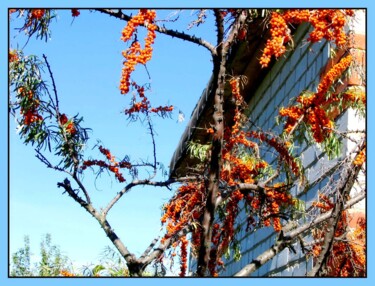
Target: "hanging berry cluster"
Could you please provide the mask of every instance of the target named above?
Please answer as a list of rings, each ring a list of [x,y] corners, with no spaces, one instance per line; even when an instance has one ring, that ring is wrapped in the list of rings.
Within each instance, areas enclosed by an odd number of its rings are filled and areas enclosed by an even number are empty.
[[[59,121],[62,128],[65,132],[66,133],[72,136],[76,134],[77,132],[76,128],[72,119],[68,120],[66,114],[61,114],[59,117]]]
[[[143,25],[147,28],[148,32],[145,41],[145,45],[143,49],[142,49],[141,45],[137,39],[136,36],[128,49],[122,53],[124,59],[124,66],[122,70],[122,76],[120,82],[120,90],[123,95],[129,92],[130,84],[130,74],[134,71],[137,64],[141,64],[145,65],[152,57],[152,45],[156,36],[155,32],[156,28],[154,21],[157,13],[153,10],[141,9],[138,14],[134,16],[128,21],[126,26],[123,30],[121,39],[125,42],[129,41],[133,36],[136,32],[139,25]]]
[[[164,117],[173,111],[174,107],[172,105],[168,106],[151,107],[150,101],[148,99],[145,94],[145,88],[141,86],[132,81],[131,86],[135,91],[130,108],[125,109],[125,114],[130,116],[135,113],[146,113],[148,112],[157,114],[163,117]],[[141,101],[137,101],[137,97],[139,97]]]
[[[366,148],[363,148],[355,158],[353,162],[353,165],[358,166],[360,166],[364,164],[366,160]]]
[[[313,29],[309,36],[308,41],[317,42],[323,39],[323,38],[329,41],[334,41],[337,46],[344,46],[347,42],[347,37],[345,33],[344,28],[347,22],[347,17],[350,17],[354,15],[353,10],[349,9],[342,10],[338,9],[294,9],[281,12],[274,12],[271,14],[270,27],[271,38],[267,40],[266,46],[261,57],[259,62],[262,67],[268,67],[272,57],[278,58],[283,55],[286,51],[285,45],[291,40],[290,30],[288,25],[299,24],[306,22],[310,23],[312,25]]]
[[[186,237],[186,236],[180,238],[180,257],[181,263],[179,276],[181,277],[185,277],[187,269],[187,258],[188,254],[187,249],[188,245],[188,241]]]
[[[203,183],[187,183],[178,188],[175,198],[172,198],[164,207],[164,214],[161,219],[161,223],[166,224],[166,235],[162,238],[162,242],[168,239],[174,235],[182,229],[189,223],[196,221],[200,218],[205,200],[205,188]],[[195,231],[199,231],[197,228]]]
[[[328,92],[330,89],[337,80],[343,75],[344,71],[348,69],[352,61],[352,57],[350,54],[343,58],[336,64],[324,75],[319,84],[316,93],[304,93],[297,98],[297,105],[286,108],[281,108],[279,112],[280,116],[287,117],[287,120],[284,129],[287,134],[289,134],[293,131],[300,120],[304,121],[311,130],[313,137],[317,143],[321,143],[331,133],[334,126],[333,119],[329,117],[328,108],[331,104],[340,100],[340,97],[336,94]]]
[[[366,270],[366,222],[364,217],[360,217],[355,224],[354,228],[349,227],[349,223],[352,219],[350,215],[347,211],[342,211],[335,233],[332,247],[326,263],[327,269],[327,276],[334,277],[365,276]],[[312,256],[317,257],[321,254],[322,248],[322,242],[328,230],[331,226],[325,223],[317,229],[313,230],[313,237],[315,242],[310,252]],[[335,204],[332,199],[323,194],[319,194],[319,201],[312,204],[316,207],[323,213],[332,210]]]
[[[281,141],[281,140],[274,137],[272,137],[262,132],[250,131],[246,133],[248,137],[252,138],[256,138],[260,140],[261,142],[265,142],[276,150],[280,156],[279,157],[281,162],[284,162],[287,167],[288,165],[294,174],[294,175],[299,176],[301,172],[300,168],[295,158],[290,154],[288,150],[288,145],[290,145],[286,142]]]
[[[101,146],[99,146],[99,150],[106,158],[109,162],[109,163],[104,162],[106,161],[98,160],[88,160],[84,161],[82,166],[81,169],[84,170],[88,167],[90,167],[95,165],[109,170],[110,172],[114,173],[116,178],[120,183],[125,182],[125,179],[120,171],[120,167],[121,168],[131,169],[132,166],[128,161],[124,160],[120,162],[116,161],[115,156],[113,156],[109,150]]]
[[[8,57],[8,62],[11,63],[18,61],[19,57],[18,56],[17,50],[9,50]]]
[[[260,63],[262,67],[267,67],[270,61],[272,56],[278,58],[283,55],[286,51],[285,44],[290,41],[290,30],[287,23],[284,18],[283,15],[277,12],[273,12],[271,16],[270,24],[270,28],[271,38],[267,40],[266,47],[264,48],[262,57],[260,59]]]
[[[224,133],[224,145],[222,150],[223,166],[221,173],[221,179],[225,181],[230,187],[238,183],[254,183],[256,177],[263,169],[267,167],[267,163],[259,158],[253,157],[245,158],[238,156],[237,151],[241,151],[241,148],[257,149],[258,148],[257,144],[247,138],[245,131],[242,130],[242,125],[245,118],[242,116],[243,109],[246,105],[242,96],[240,93],[239,80],[241,80],[237,77],[231,79],[229,82],[232,90],[232,94],[236,107],[234,111],[233,122],[234,120],[232,128],[226,127]]]
[[[19,87],[17,93],[18,91],[18,93],[17,97],[21,99],[21,104],[20,113],[23,117],[22,122],[22,124],[29,125],[43,121],[43,118],[39,113],[38,109],[40,105],[40,101],[33,90],[28,90],[28,89],[24,87]]]
[[[45,9],[32,9],[30,12],[29,18],[31,19],[35,19],[39,20],[43,17],[45,13]]]

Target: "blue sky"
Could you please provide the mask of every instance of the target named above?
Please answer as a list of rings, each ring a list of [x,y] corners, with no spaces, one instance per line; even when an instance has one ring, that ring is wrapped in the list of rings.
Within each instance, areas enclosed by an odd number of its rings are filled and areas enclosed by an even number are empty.
[[[101,139],[104,145],[119,157],[129,154],[134,158],[144,158],[145,150],[151,157],[149,141],[145,131],[140,125],[127,123],[121,111],[128,103],[128,99],[120,95],[117,88],[121,70],[121,50],[126,46],[119,40],[123,22],[98,14],[81,11],[81,15],[71,24],[70,12],[61,12],[59,21],[52,23],[52,40],[47,43],[30,41],[25,52],[46,54],[52,67],[60,96],[62,110],[71,116],[79,112],[85,119],[84,125],[93,128],[91,147],[95,142],[95,138]],[[95,220],[56,187],[56,183],[65,177],[60,174],[46,169],[33,155],[31,146],[23,146],[14,131],[14,125],[11,118],[10,130],[10,217],[10,251],[13,252],[23,245],[23,235],[30,235],[33,252],[38,253],[41,236],[46,233],[51,233],[53,241],[73,260],[84,263],[96,261],[102,249],[110,243]],[[208,52],[191,44],[177,40],[170,42],[166,36],[157,35],[153,60],[147,65],[152,79],[152,93],[149,98],[157,105],[167,103],[174,105],[185,113],[187,121],[177,124],[177,112],[171,120],[156,121],[159,160],[167,166],[195,104],[210,76],[211,70]],[[144,250],[153,237],[159,233],[160,205],[170,197],[171,193],[167,190],[152,188],[136,188],[122,199],[109,216],[112,225],[128,246],[136,254]],[[98,207],[106,203],[121,188],[113,179],[108,181],[108,176],[104,175],[91,188]],[[3,192],[2,200],[3,206],[2,227],[6,230],[7,220],[6,175],[3,171],[0,175]],[[1,13],[5,28],[7,15],[6,7],[12,5],[29,6],[28,1],[13,1],[10,5],[1,4]],[[0,102],[2,110],[1,130],[7,130],[6,100]],[[3,258],[7,258],[6,245],[2,244],[1,281],[7,270]],[[4,143],[6,139],[6,132],[1,132],[1,156],[6,162],[7,152]],[[166,1],[157,1],[161,7],[176,6],[176,2]],[[2,48],[1,66],[6,67],[6,47]],[[348,1],[358,6],[368,6],[370,1]],[[130,5],[147,5],[151,1],[129,1]],[[44,5],[51,6],[51,2],[34,0],[33,5]],[[218,1],[203,1],[203,6],[220,5]],[[28,282],[27,280],[6,280],[10,285]],[[71,1],[65,1],[64,6],[83,6]],[[373,141],[373,134],[369,123],[369,143]],[[240,6],[250,4],[244,1],[232,1]],[[369,150],[369,168],[371,168],[373,153]],[[178,2],[179,6],[183,7],[195,2]],[[312,6],[309,2],[298,1],[298,5]],[[370,9],[368,18],[370,27],[373,20]],[[373,122],[373,115],[369,111],[368,122]],[[89,151],[95,156],[101,156],[97,150]],[[2,28],[1,33],[5,43],[6,31]],[[1,77],[2,86],[6,87],[6,78]],[[373,99],[369,96],[369,110],[373,105]],[[334,7],[343,3],[329,1]],[[90,6],[100,5],[94,1],[90,1]],[[143,280],[129,280],[135,284]],[[121,2],[112,1],[114,7]],[[369,48],[373,45],[370,35]],[[370,64],[372,60],[371,52],[368,59]],[[184,283],[193,282],[188,280],[178,281]],[[293,6],[293,2],[289,2],[284,5]],[[372,73],[369,63],[369,79]],[[371,207],[367,216],[371,219]],[[257,283],[265,283],[265,280],[257,280]],[[85,178],[90,181],[89,171]],[[30,282],[39,284],[39,279]],[[272,1],[266,1],[268,5],[272,5]],[[212,33],[204,35],[212,38]],[[294,279],[293,283],[298,283],[299,279]],[[168,279],[169,284],[176,280]],[[220,280],[222,284],[230,281]],[[369,186],[373,181],[369,177]],[[53,283],[65,283],[56,280]],[[372,234],[369,228],[369,239]],[[370,259],[369,266],[373,265]],[[371,204],[371,191],[369,197]]]

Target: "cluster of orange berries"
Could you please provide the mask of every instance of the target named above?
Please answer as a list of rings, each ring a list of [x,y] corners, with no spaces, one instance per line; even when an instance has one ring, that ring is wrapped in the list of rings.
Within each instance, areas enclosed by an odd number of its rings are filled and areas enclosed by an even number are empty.
[[[256,138],[260,140],[261,141],[265,142],[272,147],[278,152],[280,156],[280,160],[284,161],[291,169],[293,173],[297,176],[300,174],[300,169],[294,157],[290,155],[288,151],[288,147],[289,143],[282,142],[278,140],[274,137],[270,138],[265,133],[253,131],[249,131],[248,133],[247,131],[247,136],[251,138]]]
[[[326,75],[325,74],[318,86],[316,97],[318,97],[319,102],[316,102],[316,105],[320,104],[320,102],[324,100],[323,98],[328,91],[329,89],[336,80],[342,76],[345,70],[347,70],[351,64],[353,60],[353,58],[351,54],[350,54],[343,58],[328,71]]]
[[[235,220],[237,216],[239,211],[238,206],[239,200],[240,202],[243,198],[244,196],[238,189],[231,194],[227,204],[226,207],[226,215],[224,221],[223,220],[220,234],[221,232],[221,240],[222,238],[221,245],[218,247],[221,248],[223,253],[225,252],[229,245],[229,244],[234,237],[235,227]]]
[[[173,106],[158,106],[160,107],[152,108],[151,107],[150,112],[155,113],[165,114],[169,112],[172,112],[174,108]]]
[[[366,104],[366,95],[364,91],[362,90],[358,92],[355,92],[353,91],[348,90],[342,94],[342,96],[345,101],[352,102],[359,102],[363,104]]]
[[[25,111],[21,109],[21,114],[22,114],[24,118],[24,122],[22,122],[26,125],[30,125],[35,122],[39,122],[43,120],[43,117],[37,113],[37,111],[33,109],[28,109],[30,110]]]
[[[230,83],[232,95],[235,101],[236,106],[241,106],[243,103],[243,98],[240,92],[239,80],[241,80],[238,78],[232,78],[229,83]]]
[[[241,128],[243,123],[242,108],[245,105],[244,100],[240,92],[239,81],[240,79],[238,77],[230,79],[230,83],[231,88],[233,97],[235,102],[236,108],[234,112],[233,120],[234,122],[232,128],[225,128],[224,133],[224,139],[225,143],[223,147],[222,154],[223,158],[230,163],[243,169],[244,172],[238,172],[243,174],[247,173],[247,178],[250,174],[254,175],[256,172],[254,168],[248,164],[244,162],[238,162],[238,159],[231,155],[235,147],[241,145],[250,148],[256,148],[256,144],[246,138],[246,134]],[[231,174],[230,175],[226,169],[225,173],[225,177],[230,178]],[[229,182],[234,183],[233,179]],[[246,167],[243,166],[246,165]],[[246,179],[249,180],[249,178]]]
[[[346,16],[354,16],[353,10],[326,9],[317,9],[319,10],[314,10],[311,14],[309,21],[314,28],[315,29],[311,32],[308,40],[312,42],[316,42],[324,38],[330,41],[335,41],[336,45],[340,46],[344,45],[347,41],[346,35],[344,31],[344,27],[346,23]]]
[[[360,152],[355,158],[353,162],[354,165],[359,166],[363,165],[364,161],[365,163],[366,157],[366,148],[365,148],[360,151]]]
[[[120,82],[120,90],[122,94],[128,93],[130,85],[130,74],[134,71],[137,64],[145,64],[151,59],[153,50],[152,45],[156,36],[155,31],[157,27],[154,23],[154,19],[156,18],[156,12],[153,10],[141,9],[137,15],[133,16],[131,20],[129,20],[126,26],[123,30],[121,39],[125,42],[129,41],[132,37],[134,33],[139,25],[145,25],[148,31],[147,35],[145,39],[145,45],[143,49],[140,44],[137,40],[133,41],[130,47],[125,51],[122,54],[125,59],[123,63],[124,65]]]
[[[278,58],[283,55],[286,51],[285,43],[289,42],[290,38],[291,38],[290,34],[290,30],[288,27],[287,23],[284,18],[283,15],[277,12],[273,12],[271,16],[270,23],[270,28],[271,38],[267,40],[264,50],[259,62],[262,67],[267,67],[270,61],[272,56]]]
[[[71,135],[75,135],[77,132],[77,131],[74,124],[72,120],[68,120],[66,114],[61,114],[59,118],[59,121],[62,127],[64,127],[65,132]]]
[[[181,277],[185,277],[187,269],[187,261],[188,251],[187,253],[188,242],[187,238],[185,236],[180,238],[180,255],[181,263],[179,276]]]
[[[28,90],[28,92],[25,88],[21,87],[18,90],[18,94],[21,98],[21,100],[24,100],[28,103],[25,107],[20,109],[20,113],[23,117],[23,123],[26,125],[31,125],[32,123],[36,123],[42,121],[43,117],[39,114],[38,109],[40,103],[39,99],[38,99],[34,97],[34,93],[32,90]]]
[[[134,102],[131,108],[125,110],[125,114],[127,115],[131,115],[131,114],[139,112],[144,112],[148,110],[149,106],[149,102],[147,98],[145,96],[141,102]]]
[[[30,16],[28,16],[32,19],[36,19],[39,20],[43,17],[45,13],[45,9],[32,9],[30,13]]]
[[[129,169],[133,166],[128,162],[126,161],[117,162],[115,158],[108,149],[104,148],[101,146],[99,146],[99,151],[109,160],[110,164],[107,163],[101,160],[88,160],[84,161],[82,166],[81,169],[84,170],[88,167],[95,165],[100,166],[98,167],[106,168],[110,171],[114,173],[116,178],[120,183],[125,182],[125,178],[123,176],[120,172],[120,168],[124,168]]]
[[[318,198],[319,196],[319,201],[315,202],[312,203],[313,206],[318,208],[324,212],[326,212],[332,209],[333,209],[334,205],[335,205],[327,195],[320,193],[319,192]]]
[[[195,221],[200,218],[201,214],[201,208],[204,202],[205,196],[205,191],[204,184],[188,183],[180,186],[175,197],[164,207],[164,214],[161,219],[161,222],[166,225],[167,232],[161,241],[163,242],[175,234],[183,228],[186,224],[190,222]]]
[[[75,275],[67,270],[61,270],[60,272],[60,276],[61,275],[65,277],[74,277]]]
[[[212,241],[212,247],[210,253],[210,258],[208,266],[211,276],[216,277],[218,276],[218,269],[216,269],[224,264],[221,258],[227,250],[229,246],[235,235],[235,220],[239,212],[238,205],[239,201],[243,199],[244,195],[238,190],[232,192],[228,201],[225,209],[226,215],[224,219],[221,223],[217,223],[213,224],[211,243]]]
[[[280,218],[277,214],[279,214],[279,211],[281,207],[283,208],[294,205],[294,202],[291,195],[281,188],[280,189],[280,184],[276,184],[272,187],[267,187],[265,188],[266,192],[266,210],[272,217],[273,226],[275,231],[279,232],[282,228]]]
[[[262,208],[262,224],[265,226],[271,226],[271,217],[274,230],[278,232],[282,227],[280,219],[278,215],[281,208],[285,208],[295,205],[292,197],[287,190],[284,183],[276,183],[272,186],[266,186],[264,190],[265,190],[265,194],[260,193],[252,195],[248,194],[245,198],[247,204],[252,207],[253,210],[259,212]],[[249,215],[247,225],[247,230],[252,226],[256,225],[255,219]]]
[[[9,50],[8,57],[8,62],[10,63],[18,61],[19,59],[18,55],[17,50],[13,49],[15,50]]]
[[[333,66],[322,78],[318,86],[316,93],[308,94],[303,94],[296,98],[298,105],[280,109],[279,114],[280,116],[287,117],[287,120],[284,129],[287,134],[291,133],[300,119],[302,118],[305,123],[310,127],[314,138],[317,143],[321,143],[332,131],[334,124],[327,114],[327,107],[329,104],[338,100],[337,96],[333,95],[327,96],[327,93],[331,87],[350,65],[352,61],[352,56],[349,54]]]
[[[327,275],[334,277],[364,276],[366,269],[366,223],[364,218],[359,218],[354,228],[348,228],[348,222],[353,219],[348,215],[346,211],[343,211],[340,216],[334,236],[338,239],[333,239],[333,244],[331,252],[327,260],[327,267],[328,271]],[[318,257],[322,250],[322,246],[321,241],[323,241],[326,233],[326,228],[333,227],[329,225],[325,224],[323,226],[313,231],[313,237],[316,242],[312,248],[311,253],[314,257]],[[319,202],[315,202],[313,205],[319,208],[323,213],[333,209],[335,204],[327,196],[319,194],[319,198],[322,200]]]
[[[229,186],[233,186],[239,183],[254,183],[255,179],[254,179],[259,173],[262,168],[266,167],[266,162],[263,162],[263,164],[258,164],[241,159],[228,153],[223,157],[225,167],[222,168],[220,176],[222,180],[224,180]]]
[[[283,13],[275,12],[272,13],[270,21],[270,27],[271,38],[268,39],[259,62],[262,67],[266,67],[268,66],[272,56],[278,58],[286,52],[285,44],[291,40],[290,29],[288,28],[288,24],[300,24],[303,22],[309,22],[314,28],[310,34],[308,40],[312,42],[320,41],[323,38],[330,41],[335,41],[336,45],[341,46],[345,45],[347,41],[347,37],[344,30],[344,27],[347,21],[346,16],[354,16],[354,11],[350,9],[341,10],[337,9],[291,9],[293,10],[288,10]]]

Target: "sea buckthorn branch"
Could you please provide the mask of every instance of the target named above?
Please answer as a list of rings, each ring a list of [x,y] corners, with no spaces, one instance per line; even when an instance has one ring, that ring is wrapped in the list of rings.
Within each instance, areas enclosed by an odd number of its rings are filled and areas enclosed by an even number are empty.
[[[207,190],[206,202],[204,211],[201,222],[202,230],[200,239],[201,243],[198,256],[197,271],[198,276],[205,276],[210,257],[210,249],[212,233],[211,230],[214,220],[217,196],[219,191],[219,185],[222,162],[222,154],[224,131],[225,130],[224,121],[223,99],[226,80],[226,73],[227,57],[229,50],[233,43],[246,17],[246,14],[239,14],[231,25],[231,29],[224,42],[224,17],[217,8],[215,11],[215,23],[217,31],[217,48],[216,46],[217,55],[213,56],[214,67],[213,71],[214,77],[214,83],[213,104],[214,112],[212,116],[214,133],[212,137],[211,159],[208,165]]]
[[[52,19],[56,17],[55,10],[53,9],[14,9],[11,14],[18,12],[18,17],[25,17],[25,22],[23,26],[16,29],[21,32],[23,31],[28,35],[28,39],[25,45],[26,46],[30,38],[35,34],[37,39],[41,39],[47,41],[50,37],[51,33],[49,29],[49,26],[52,20]]]
[[[260,132],[254,131],[250,131],[246,134],[251,138],[256,138],[260,140],[265,142],[275,149],[280,155],[281,160],[287,164],[288,165],[289,165],[293,173],[297,176],[301,175],[301,171],[302,171],[295,158],[291,155],[289,153],[286,143],[275,137],[269,138],[267,134]]]
[[[14,100],[10,99],[9,104],[11,113],[15,116],[16,112],[19,108],[21,117],[20,119],[16,118],[19,125],[19,133],[25,144],[31,143],[32,145],[37,144],[37,148],[41,148],[46,146],[50,147],[50,142],[48,134],[48,130],[45,119],[50,117],[50,111],[47,102],[44,101],[43,96],[46,92],[46,86],[41,76],[41,71],[44,63],[35,56],[25,56],[22,51],[9,51],[15,55],[14,57],[10,58],[9,69],[9,73],[10,87],[11,91],[14,95]]]
[[[131,18],[123,30],[121,40],[127,42],[134,38],[129,48],[125,51],[122,54],[125,59],[123,63],[122,75],[120,82],[120,89],[122,95],[128,93],[130,86],[130,74],[134,71],[137,64],[141,64],[145,65],[152,57],[152,45],[156,36],[155,32],[156,26],[154,22],[156,16],[156,12],[154,10],[140,9],[139,13]],[[137,38],[137,27],[140,25],[145,26],[148,30],[146,38],[144,39],[145,43],[143,50]]]
[[[354,15],[354,11],[350,9],[346,9],[342,10],[338,9],[291,9],[284,11],[276,11],[272,12],[270,20],[270,31],[271,37],[267,41],[266,46],[260,59],[260,64],[263,68],[268,66],[273,55],[277,59],[285,53],[286,49],[285,45],[292,39],[290,30],[288,25],[299,24],[306,22],[310,23],[314,29],[310,34],[307,40],[313,43],[319,41],[324,38],[329,41],[334,41],[337,46],[345,46],[347,39],[344,29],[347,22],[347,17],[351,17]]]
[[[205,19],[207,18],[207,9],[199,9],[199,12],[197,12],[197,19],[190,22],[190,23],[187,28],[188,30],[196,26],[197,27],[202,24],[205,23]]]
[[[235,274],[233,276],[238,277],[248,276],[253,273],[263,265],[294,242],[299,236],[305,233],[311,229],[311,228],[316,227],[327,220],[332,216],[332,210],[319,215],[311,221],[298,227],[297,228],[293,227],[294,222],[291,222],[283,227],[278,239],[275,244],[252,260],[252,261]],[[366,192],[361,192],[351,199],[347,201],[345,205],[345,209],[348,209],[362,200],[366,197]],[[289,228],[294,228],[292,230]]]
[[[330,94],[329,91],[337,80],[341,77],[344,71],[348,69],[352,62],[352,57],[350,54],[344,57],[327,72],[322,78],[318,86],[316,93],[309,92],[305,92],[296,98],[297,104],[286,108],[281,108],[279,112],[280,116],[288,118],[284,127],[286,135],[291,134],[301,122],[304,122],[311,130],[314,140],[318,143],[323,142],[332,132],[334,124],[327,111],[329,106],[333,103],[340,101],[336,94]]]
[[[50,98],[50,102],[52,106],[55,110],[55,114],[59,117],[60,112],[59,111],[59,101],[58,94],[55,81],[51,67],[45,54],[43,54],[43,57],[47,67],[52,83],[54,98],[54,100],[51,96],[48,90],[48,94]],[[60,118],[58,117],[56,121],[60,121]]]
[[[81,153],[83,147],[88,138],[87,133],[87,129],[80,126],[81,119],[75,117],[68,119],[65,115],[60,118],[57,93],[53,75],[47,59],[44,55],[44,62],[40,61],[36,56],[24,56],[22,52],[18,52],[18,61],[13,61],[10,65],[10,86],[13,88],[16,100],[10,104],[12,110],[20,109],[21,116],[21,120],[18,121],[20,126],[20,134],[26,144],[28,143],[37,144],[37,149],[46,148],[51,152],[51,143],[55,142],[55,154],[63,158],[58,165],[62,164],[65,169],[73,168],[75,173],[82,154]],[[52,81],[55,98],[52,97],[42,76],[42,68],[46,64]],[[57,125],[48,124],[52,119],[56,119]],[[48,95],[49,100],[44,100],[45,95]]]
[[[167,28],[156,25],[156,27],[155,31],[172,37],[180,39],[197,44],[207,49],[212,55],[216,55],[216,50],[214,46],[201,38],[182,32],[174,30],[167,29]],[[94,10],[117,18],[126,21],[130,21],[131,17],[131,16],[122,13],[121,9],[94,9]]]
[[[143,260],[142,259],[146,258],[148,254],[152,251],[154,247],[157,243],[159,241],[160,237],[159,236],[153,239],[148,247],[139,258],[139,259]]]
[[[326,221],[329,226],[324,236],[324,240],[321,246],[321,252],[317,258],[313,268],[307,275],[313,277],[322,275],[325,267],[326,267],[328,258],[331,252],[333,245],[335,234],[339,228],[339,224],[342,213],[345,208],[345,204],[349,195],[351,189],[356,180],[357,176],[361,169],[361,165],[357,165],[353,164],[349,164],[344,168],[343,173],[344,180],[342,178],[336,187],[336,201],[332,209],[332,213],[331,217]],[[360,153],[365,147],[365,143],[360,146],[358,153]],[[356,158],[352,161],[355,162]]]
[[[108,237],[112,242],[122,256],[126,261],[129,266],[133,265],[136,259],[134,254],[130,253],[127,248],[119,238],[110,225],[105,216],[96,210],[92,205],[92,204],[85,201],[80,197],[78,195],[72,187],[70,182],[67,178],[63,182],[57,183],[58,187],[62,187],[68,194],[71,197],[98,221],[104,231]]]
[[[144,265],[147,265],[156,259],[160,259],[167,249],[168,249],[182,237],[185,236],[193,231],[193,226],[191,225],[185,225],[183,228],[172,236],[166,239],[162,242],[155,248],[145,257],[139,259],[140,263]]]

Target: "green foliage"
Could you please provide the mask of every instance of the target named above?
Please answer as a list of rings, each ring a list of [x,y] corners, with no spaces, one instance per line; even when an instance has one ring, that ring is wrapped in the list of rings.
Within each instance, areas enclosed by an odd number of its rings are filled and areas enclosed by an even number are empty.
[[[62,158],[57,167],[68,169],[76,165],[83,155],[84,146],[89,138],[88,133],[89,129],[81,126],[83,118],[76,115],[65,122],[67,123],[62,123],[56,91],[54,86],[55,97],[52,96],[47,83],[42,79],[43,70],[46,66],[49,68],[48,63],[40,60],[35,56],[24,56],[22,52],[18,52],[18,60],[11,62],[9,72],[10,86],[10,90],[13,96],[9,102],[9,108],[11,113],[15,116],[17,111],[20,111],[21,116],[16,118],[19,127],[19,133],[25,144],[31,143],[38,151],[47,148],[51,152],[54,148],[55,154]],[[68,125],[73,126],[74,132],[68,132]],[[30,122],[31,117],[35,118]]]
[[[50,145],[46,120],[51,118],[52,111],[52,107],[48,102],[44,101],[45,96],[48,92],[46,83],[42,79],[42,74],[45,64],[34,55],[24,56],[22,52],[18,52],[18,60],[10,63],[9,71],[10,91],[15,94],[15,99],[10,101],[10,110],[14,116],[19,109],[21,114],[24,114],[28,112],[33,113],[37,110],[39,115],[44,119],[40,120],[36,120],[31,123],[27,122],[26,116],[17,119],[20,129],[19,133],[25,144],[31,143],[33,145],[36,143],[37,148],[45,147],[45,144]]]
[[[330,160],[332,159],[340,156],[342,148],[342,143],[338,138],[337,136],[331,133],[330,136],[326,137],[323,143],[323,149],[326,153],[328,157]]]
[[[19,277],[28,277],[32,276],[47,277],[59,276],[61,271],[71,268],[68,261],[68,257],[62,254],[59,247],[52,244],[51,235],[47,233],[40,244],[40,260],[32,265],[31,260],[30,241],[28,236],[25,236],[24,241],[24,247],[20,248],[16,253],[12,254],[12,259],[10,276]]]
[[[29,39],[35,34],[37,39],[39,39],[47,41],[51,36],[51,32],[49,28],[51,23],[52,19],[56,18],[56,10],[52,9],[44,9],[44,15],[39,19],[32,19],[31,14],[33,9],[18,9],[18,16],[19,18],[23,17],[25,21],[23,26],[16,29],[21,32],[25,32]]]
[[[41,259],[38,265],[39,276],[58,276],[61,270],[66,269],[68,264],[68,259],[66,256],[62,255],[60,250],[58,246],[51,244],[51,235],[47,233],[45,237],[42,241],[40,245],[40,251]]]
[[[28,236],[24,236],[24,247],[20,248],[17,252],[12,254],[12,259],[10,276],[33,276],[32,273],[30,261],[30,241]]]
[[[209,151],[211,148],[211,144],[202,144],[195,142],[192,141],[188,142],[188,147],[187,149],[190,155],[191,156],[198,159],[202,162],[205,162],[203,161],[207,160]]]

